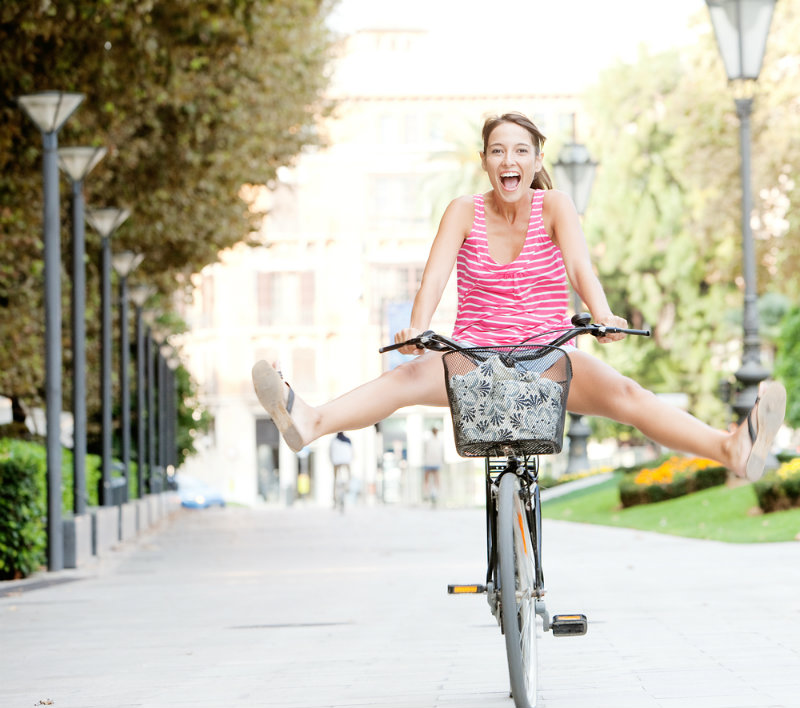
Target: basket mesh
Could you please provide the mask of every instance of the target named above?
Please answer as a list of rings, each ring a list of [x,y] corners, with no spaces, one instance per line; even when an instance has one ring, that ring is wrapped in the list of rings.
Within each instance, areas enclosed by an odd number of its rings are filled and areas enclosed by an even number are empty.
[[[569,358],[563,350],[556,347],[540,345],[524,345],[475,348],[446,353],[443,358],[447,391],[454,427],[455,442],[458,453],[464,457],[499,456],[511,451],[518,455],[548,454],[560,452],[562,448],[567,396],[572,373]]]

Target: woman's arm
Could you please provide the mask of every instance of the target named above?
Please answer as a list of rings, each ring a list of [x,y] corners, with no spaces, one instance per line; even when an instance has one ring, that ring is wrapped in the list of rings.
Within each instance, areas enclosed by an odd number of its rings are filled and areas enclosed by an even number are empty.
[[[603,288],[594,271],[585,237],[583,233],[578,214],[570,197],[563,192],[556,190],[549,190],[545,193],[543,206],[545,227],[554,242],[560,249],[569,280],[578,295],[587,306],[595,322],[612,326],[626,327],[627,323],[624,319],[613,315]],[[618,334],[598,339],[602,342],[622,339],[625,335]]]
[[[453,200],[447,207],[442,217],[425,266],[420,287],[415,297],[409,327],[395,334],[395,342],[405,341],[428,329],[431,321],[453,269],[459,250],[472,226],[474,210],[471,195]],[[406,354],[421,353],[418,349],[410,348],[407,352],[404,347],[400,352]]]

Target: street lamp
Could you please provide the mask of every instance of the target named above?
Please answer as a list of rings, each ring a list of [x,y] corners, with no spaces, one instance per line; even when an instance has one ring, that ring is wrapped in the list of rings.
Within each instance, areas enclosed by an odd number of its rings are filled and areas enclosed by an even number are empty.
[[[85,223],[83,186],[85,178],[106,154],[106,147],[67,147],[58,149],[59,167],[68,177],[72,186],[73,248],[72,281],[73,414],[73,510],[76,515],[85,513],[87,505],[86,475],[85,470],[87,438],[86,427],[87,422],[86,401],[86,336],[85,313],[86,307],[85,262]]]
[[[145,284],[140,284],[130,287],[129,296],[134,305],[135,311],[136,343],[136,379],[137,401],[136,405],[137,455],[138,480],[137,493],[137,498],[143,498],[146,491],[145,479],[151,475],[145,476],[146,446],[146,432],[145,421],[146,399],[145,382],[146,368],[145,325],[143,315],[143,308],[147,301],[155,292],[155,288]]]
[[[112,366],[111,337],[111,258],[110,237],[129,216],[130,210],[109,207],[98,209],[88,209],[86,215],[87,221],[101,235],[101,305],[102,309],[101,322],[101,378],[102,442],[101,461],[102,466],[101,505],[107,506],[112,504],[111,456],[112,432],[111,370]]]
[[[129,476],[131,439],[130,434],[130,352],[127,279],[130,274],[141,262],[144,256],[130,251],[122,251],[112,255],[112,266],[119,278],[120,334],[120,401],[121,412],[120,421],[121,443],[121,456],[126,481]]]
[[[85,98],[83,94],[58,91],[46,91],[18,97],[16,101],[41,132],[43,143],[43,185],[44,207],[43,219],[45,302],[45,360],[46,424],[48,566],[50,571],[63,570],[64,550],[61,505],[61,473],[60,418],[62,402],[61,292],[60,269],[61,264],[59,218],[60,211],[57,157],[57,133]]]
[[[573,117],[573,140],[562,148],[553,166],[556,183],[571,195],[579,216],[583,216],[587,208],[597,165],[591,158],[586,146],[575,142],[575,126]],[[570,422],[568,437],[570,442],[566,472],[571,473],[589,469],[589,462],[587,454],[587,441],[592,431],[585,422],[582,415],[570,412]],[[576,314],[580,311],[581,304],[577,294],[573,288],[573,308]]]
[[[158,347],[153,330],[155,317],[152,312],[144,313],[145,320],[148,326],[148,332],[145,340],[146,378],[147,382],[146,389],[147,424],[147,454],[149,475],[148,480],[148,493],[156,493],[162,490],[159,478],[156,473],[158,466],[156,447],[157,436],[156,431],[157,416],[159,415],[156,404],[156,358],[158,354]]]
[[[740,385],[733,408],[741,422],[755,403],[759,383],[768,377],[769,373],[761,364],[755,254],[750,221],[752,208],[750,172],[750,117],[753,103],[752,88],[760,72],[773,12],[776,0],[706,0],[719,49],[729,81],[735,81],[748,86],[744,96],[734,100],[740,124],[740,144],[741,158],[740,171],[742,188],[741,219],[745,289],[743,319],[743,351],[741,368],[734,374]]]
[[[179,403],[178,398],[179,394],[178,381],[176,372],[180,364],[180,360],[174,349],[171,355],[166,362],[168,374],[169,386],[168,390],[169,432],[168,438],[169,442],[167,461],[168,466],[174,471],[178,466],[178,423]]]
[[[168,363],[172,356],[173,350],[164,337],[159,348],[159,371],[158,376],[159,412],[159,461],[163,472],[167,473],[171,462],[172,432],[172,408],[171,401],[173,388],[171,370]]]

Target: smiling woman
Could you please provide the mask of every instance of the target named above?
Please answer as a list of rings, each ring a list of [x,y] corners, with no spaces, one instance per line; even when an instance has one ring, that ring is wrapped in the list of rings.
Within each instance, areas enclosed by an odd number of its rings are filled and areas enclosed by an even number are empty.
[[[568,283],[586,305],[596,323],[613,328],[627,328],[625,320],[613,314],[592,264],[576,210],[568,194],[555,190],[543,165],[545,137],[530,119],[516,112],[487,119],[484,126],[481,162],[492,186],[488,193],[460,196],[447,206],[434,239],[407,326],[395,335],[396,344],[404,343],[427,330],[453,270],[457,269],[458,305],[453,338],[470,346],[548,344],[555,333],[570,328]],[[785,415],[786,391],[777,381],[767,384],[746,422],[732,432],[716,430],[651,393],[589,353],[567,346],[573,374],[566,407],[574,413],[604,416],[636,427],[646,436],[665,447],[716,460],[737,475],[754,479],[762,474],[766,456]],[[262,360],[252,368],[255,392],[288,444],[296,452],[323,435],[368,427],[407,405],[448,405],[440,351],[422,353],[411,344],[404,344],[398,351],[418,356],[322,406],[312,407],[293,393],[273,366]],[[598,339],[602,344],[619,340],[624,334],[609,334]]]

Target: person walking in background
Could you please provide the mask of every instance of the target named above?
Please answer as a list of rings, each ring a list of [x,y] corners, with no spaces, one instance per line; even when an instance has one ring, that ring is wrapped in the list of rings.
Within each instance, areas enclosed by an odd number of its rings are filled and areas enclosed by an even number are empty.
[[[424,474],[423,485],[423,499],[431,502],[432,506],[436,506],[438,500],[440,485],[440,470],[443,464],[443,444],[439,434],[438,428],[434,426],[431,430],[429,435],[425,440],[423,446],[423,470]]]
[[[331,441],[329,451],[331,464],[333,465],[334,482],[333,489],[333,505],[343,510],[345,498],[349,486],[351,471],[351,465],[353,457],[352,442],[343,432],[338,432]]]
[[[545,137],[530,119],[516,112],[488,118],[483,126],[481,162],[492,186],[486,193],[460,196],[447,206],[429,254],[407,328],[395,333],[395,343],[405,342],[428,329],[453,269],[457,270],[458,300],[453,338],[476,346],[548,343],[551,330],[571,327],[568,313],[570,283],[597,323],[625,329],[627,320],[614,314],[591,262],[590,253],[575,206],[567,193],[554,189],[543,163]],[[601,416],[638,428],[643,435],[667,448],[718,461],[735,475],[753,481],[763,474],[766,459],[786,413],[786,390],[778,381],[764,382],[747,419],[731,431],[716,429],[667,402],[589,352],[565,344],[573,372],[566,409],[582,415]],[[409,344],[398,351],[418,356],[322,406],[311,406],[298,397],[269,362],[257,361],[252,371],[255,392],[289,446],[296,451],[324,434],[367,427],[410,404],[448,406],[440,352],[422,352]],[[622,339],[626,335],[615,333],[597,339],[604,344]]]

